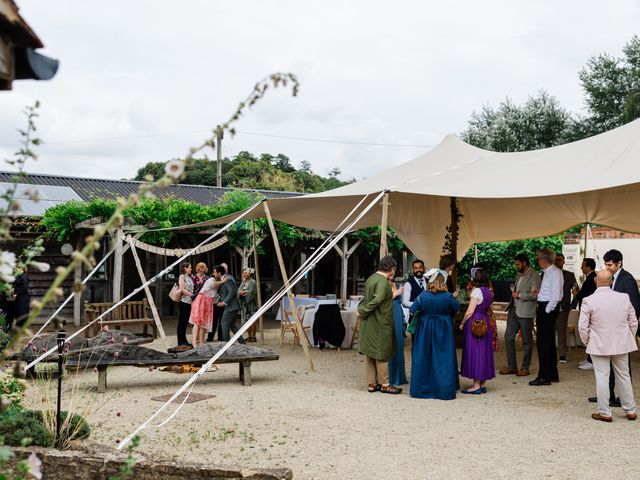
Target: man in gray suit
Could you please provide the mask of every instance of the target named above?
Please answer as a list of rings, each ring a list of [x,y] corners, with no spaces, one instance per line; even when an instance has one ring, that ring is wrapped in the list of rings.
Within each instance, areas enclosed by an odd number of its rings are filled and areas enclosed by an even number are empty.
[[[227,275],[225,283],[221,284],[219,291],[220,301],[216,306],[223,307],[224,311],[222,315],[221,322],[223,341],[227,342],[230,338],[230,330],[234,335],[238,330],[236,321],[239,310],[239,303],[237,293],[237,286],[234,278]],[[223,265],[214,267],[214,276],[218,282],[226,275],[226,269]],[[241,336],[237,341],[243,344],[246,342]]]
[[[539,289],[541,284],[540,276],[531,267],[528,257],[521,253],[514,257],[514,266],[518,273],[510,301],[507,308],[508,313],[505,337],[505,342],[507,361],[507,367],[498,371],[502,374],[515,374],[519,376],[529,376],[529,368],[532,356],[533,340],[532,336],[533,320],[536,314],[537,300],[531,289]],[[522,330],[524,353],[522,368],[518,369],[517,364],[515,345],[515,340],[518,330]]]

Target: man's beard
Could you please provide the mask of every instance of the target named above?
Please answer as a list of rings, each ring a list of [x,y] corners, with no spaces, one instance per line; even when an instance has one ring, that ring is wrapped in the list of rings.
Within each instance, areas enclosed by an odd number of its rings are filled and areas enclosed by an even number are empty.
[[[420,271],[416,271],[415,273],[414,271],[414,277],[417,278],[422,278],[424,276],[424,272]]]

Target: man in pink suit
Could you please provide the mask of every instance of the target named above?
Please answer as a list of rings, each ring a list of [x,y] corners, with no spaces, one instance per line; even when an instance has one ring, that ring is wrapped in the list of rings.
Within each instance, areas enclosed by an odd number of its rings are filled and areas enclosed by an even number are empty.
[[[638,326],[638,321],[628,295],[611,289],[613,274],[607,270],[601,270],[596,277],[596,292],[583,300],[578,327],[581,339],[587,345],[586,352],[590,354],[593,361],[596,383],[598,413],[591,414],[593,419],[608,422],[612,421],[611,410],[609,404],[610,396],[609,387],[610,365],[612,366],[620,401],[628,420],[637,420],[636,407],[629,372],[628,353],[637,350],[635,336]]]

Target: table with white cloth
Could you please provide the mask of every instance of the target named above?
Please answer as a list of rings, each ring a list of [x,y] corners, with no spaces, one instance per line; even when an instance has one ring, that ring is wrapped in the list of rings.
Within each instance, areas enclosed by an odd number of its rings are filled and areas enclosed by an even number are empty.
[[[585,346],[580,337],[578,329],[579,316],[580,314],[579,310],[571,310],[569,313],[567,325],[569,329],[569,327],[573,327],[574,331],[573,335],[567,335],[567,342],[569,346]],[[573,339],[573,344],[571,343]]]
[[[304,306],[306,308],[302,324],[306,332],[310,342],[314,345],[313,328],[318,310],[321,305],[337,305],[337,299],[326,300],[322,300],[306,297],[294,297],[294,302],[296,306]],[[354,329],[357,321],[356,309],[349,309],[345,310],[340,310],[340,314],[345,330],[344,338],[341,344],[334,347],[349,348],[354,333]],[[290,305],[288,297],[284,297],[276,316],[276,320],[282,320],[282,311],[283,305],[286,310],[290,311],[289,305]],[[290,315],[290,319],[293,323],[294,318]]]

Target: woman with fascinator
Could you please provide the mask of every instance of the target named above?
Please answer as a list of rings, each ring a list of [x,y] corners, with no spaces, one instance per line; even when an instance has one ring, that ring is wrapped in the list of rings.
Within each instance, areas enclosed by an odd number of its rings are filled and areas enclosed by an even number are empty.
[[[447,273],[439,269],[431,269],[425,275],[428,281],[427,290],[421,293],[409,309],[414,316],[408,329],[414,336],[410,390],[411,397],[447,400],[455,399],[458,385],[457,362],[452,318],[461,306],[447,288]]]
[[[474,288],[471,292],[469,306],[463,318],[460,328],[464,333],[464,346],[461,370],[461,375],[473,380],[473,385],[462,392],[468,394],[477,394],[486,393],[485,381],[495,377],[494,359],[489,311],[493,300],[493,296],[489,287],[490,282],[487,272],[484,268],[474,267],[471,273]],[[473,327],[474,322],[486,325],[481,336]]]
[[[256,281],[252,277],[254,270],[253,268],[245,268],[242,272],[242,281],[238,290],[238,294],[241,310],[241,320],[243,325],[257,311],[257,304],[256,300],[257,296],[257,288]],[[249,327],[247,342],[256,342],[256,323],[255,323]]]

